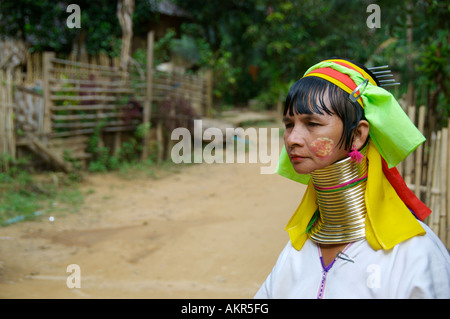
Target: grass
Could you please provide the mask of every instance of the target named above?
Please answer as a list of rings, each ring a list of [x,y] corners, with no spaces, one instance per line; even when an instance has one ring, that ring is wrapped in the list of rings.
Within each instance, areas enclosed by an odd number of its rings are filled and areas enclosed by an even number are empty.
[[[77,213],[84,201],[84,196],[96,191],[91,189],[84,195],[79,188],[79,184],[82,180],[80,170],[65,175],[49,172],[41,174],[34,174],[29,171],[29,163],[25,158],[17,161],[12,160],[8,155],[1,155],[0,160],[0,172],[7,161],[8,171],[0,173],[0,227],[25,220],[30,220],[42,215],[68,213]],[[95,147],[91,151],[98,155],[91,162],[87,173],[92,174],[116,173],[120,178],[129,180],[143,178],[157,179],[178,172],[184,167],[192,165],[187,163],[175,164],[169,159],[157,164],[155,158],[150,158],[144,162],[137,159],[140,150],[132,139],[131,141],[123,144],[118,157],[110,156],[106,149],[98,148],[96,143],[92,143]],[[70,160],[70,154],[65,154],[66,160]],[[80,165],[74,165],[75,168],[80,169]],[[249,147],[246,143],[246,152]]]
[[[55,177],[54,173],[34,175],[28,172],[20,165],[16,165],[10,167],[7,173],[4,172],[0,173],[0,226],[6,226],[16,222],[33,219],[38,216],[48,214],[56,211],[73,213],[77,212],[84,199],[82,194],[78,187],[78,182],[73,180],[68,176],[62,180]]]
[[[78,212],[86,196],[95,192],[95,189],[89,189],[83,194],[79,187],[82,180],[82,175],[79,171],[68,174],[49,172],[34,175],[26,170],[28,165],[25,160],[23,163],[10,163],[8,173],[0,172],[0,228],[24,220],[32,220],[42,215],[72,213]],[[179,171],[184,164],[175,164],[170,161],[164,161],[158,165],[152,159],[145,161],[121,162],[116,168],[102,171],[90,171],[82,173],[97,174],[113,173],[126,180],[145,178],[157,179]]]
[[[116,171],[119,177],[129,180],[139,178],[146,178],[157,179],[167,175],[167,174],[179,172],[182,167],[190,165],[188,164],[176,164],[169,160],[165,160],[158,164],[155,163],[154,160],[146,160],[148,161],[143,161],[131,163],[122,163]]]

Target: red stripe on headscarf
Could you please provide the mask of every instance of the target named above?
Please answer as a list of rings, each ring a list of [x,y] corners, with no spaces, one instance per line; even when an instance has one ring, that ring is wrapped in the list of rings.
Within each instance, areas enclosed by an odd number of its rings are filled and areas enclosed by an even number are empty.
[[[307,74],[320,73],[321,73],[329,76],[339,81],[349,88],[352,92],[357,86],[349,76],[331,68],[317,68],[319,69],[315,69],[309,73]]]

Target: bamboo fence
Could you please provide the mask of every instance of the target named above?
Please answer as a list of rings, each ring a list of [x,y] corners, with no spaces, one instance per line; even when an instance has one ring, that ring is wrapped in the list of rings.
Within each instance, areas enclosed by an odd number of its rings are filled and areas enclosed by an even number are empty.
[[[121,146],[122,133],[135,131],[139,125],[151,122],[155,128],[144,137],[142,159],[148,158],[149,138],[156,135],[158,145],[164,142],[162,137],[167,135],[161,123],[169,118],[178,119],[186,119],[188,115],[173,111],[167,112],[159,106],[167,102],[176,103],[181,99],[188,101],[190,107],[200,116],[207,116],[211,115],[212,99],[212,73],[207,71],[196,75],[158,72],[153,69],[153,55],[154,33],[148,32],[147,68],[143,69],[136,62],[125,70],[118,67],[118,60],[104,55],[89,58],[89,63],[78,62],[71,58],[67,59],[57,58],[54,52],[35,53],[27,55],[26,73],[14,78],[11,70],[2,70],[0,74],[0,144],[0,151],[15,157],[16,147],[26,146],[47,161],[55,163],[66,172],[71,168],[63,161],[63,152],[69,150],[72,159],[85,159],[90,157],[86,151],[87,139],[100,130],[99,144],[103,144],[105,135],[112,136],[114,153]],[[163,156],[159,146],[158,151],[158,160]],[[20,130],[21,134],[14,140]]]
[[[44,114],[44,133],[52,137],[67,137],[94,133],[97,126],[102,126],[104,131],[121,131],[134,130],[141,120],[137,118],[126,118],[128,96],[134,96],[136,92],[131,87],[128,74],[118,68],[77,62],[55,58],[54,53],[48,52],[44,54],[43,80],[44,102],[45,107]]]
[[[450,117],[447,126],[436,132],[432,132],[425,143],[421,145],[397,167],[408,186],[432,211],[430,216],[426,218],[424,222],[438,235],[447,248],[450,249],[450,171],[448,163],[448,159],[450,156],[450,135],[449,137]],[[410,118],[416,125],[423,134],[426,116],[426,106],[410,106],[404,108]]]
[[[1,159],[0,171],[6,171],[9,167],[9,160],[5,160],[4,156],[8,155],[14,160],[16,156],[15,133],[14,124],[14,117],[13,84],[13,69],[9,68],[5,70],[0,69],[0,147]]]

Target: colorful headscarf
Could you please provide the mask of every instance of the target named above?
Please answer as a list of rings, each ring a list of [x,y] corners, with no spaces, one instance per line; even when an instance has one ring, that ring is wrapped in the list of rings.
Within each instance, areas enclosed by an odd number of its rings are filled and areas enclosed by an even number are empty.
[[[422,235],[426,233],[417,221],[416,217],[421,220],[427,217],[431,212],[429,208],[423,204],[407,186],[395,167],[420,145],[425,141],[424,137],[410,120],[391,93],[377,85],[376,81],[365,71],[354,63],[341,59],[334,59],[320,62],[306,71],[304,77],[313,76],[322,78],[336,85],[354,97],[364,110],[365,117],[370,125],[369,133],[371,140],[368,150],[369,171],[365,198],[367,211],[366,222],[366,238],[371,246],[375,249],[389,249],[402,241],[417,235]],[[316,196],[309,174],[304,175],[296,173],[292,166],[285,147],[283,147],[276,170],[278,174],[298,182],[309,185],[300,205],[286,227],[294,247],[300,249],[307,237],[305,230],[312,216],[317,209]]]

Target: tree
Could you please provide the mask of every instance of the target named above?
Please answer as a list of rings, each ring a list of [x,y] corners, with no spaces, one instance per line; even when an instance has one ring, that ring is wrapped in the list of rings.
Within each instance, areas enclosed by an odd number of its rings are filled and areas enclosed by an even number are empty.
[[[36,0],[2,0],[0,4],[0,38],[5,37],[20,39],[33,51],[41,52],[47,50],[54,51],[60,54],[69,54],[75,44],[79,47],[84,46],[87,53],[93,55],[100,53],[107,53],[111,56],[120,56],[122,31],[117,14],[118,3],[124,0],[113,1],[109,0],[62,0],[58,1]],[[135,27],[139,33],[146,32],[149,22],[158,18],[156,7],[147,0],[135,0],[135,9],[132,15],[132,26],[131,35],[136,33]],[[67,28],[66,23],[68,15],[65,8],[72,3],[77,3],[81,9],[81,28]],[[131,37],[128,32],[127,38]]]
[[[177,4],[191,12],[197,29],[193,27],[188,28],[197,39],[206,39],[213,56],[218,86],[223,93],[222,98],[229,93],[227,103],[243,102],[272,88],[299,78],[307,67],[323,59],[333,56],[347,57],[368,66],[389,64],[392,70],[401,75],[403,85],[398,89],[399,94],[407,90],[408,79],[413,79],[413,86],[418,89],[415,95],[421,101],[428,95],[428,104],[432,107],[438,102],[448,106],[448,75],[449,7],[445,2],[433,0],[402,0],[398,1],[374,0],[256,0],[240,1],[236,0],[199,2],[195,0],[176,0]],[[375,3],[379,6],[381,19],[380,28],[371,28],[367,24],[368,6]],[[406,42],[408,3],[412,4],[413,9],[411,13],[413,34],[410,44]],[[257,82],[249,73],[250,68],[257,76]],[[430,88],[425,94],[421,86],[425,85]],[[408,67],[408,58],[411,63],[413,67]]]
[[[66,20],[67,16],[66,9],[68,4],[63,1],[52,2],[40,0],[15,0],[13,1],[0,1],[0,36],[13,38],[21,40],[34,50],[40,51],[47,50],[66,51],[70,50],[71,40],[78,31],[66,27]]]
[[[219,65],[228,65],[232,69],[220,72],[228,74],[228,84],[223,88],[223,92],[233,92],[231,102],[244,102],[273,86],[298,79],[308,66],[322,59],[337,55],[352,58],[363,63],[367,61],[379,43],[389,36],[381,32],[369,29],[366,24],[366,6],[361,1],[325,0],[316,0],[290,1],[286,0],[212,1],[205,3],[192,0],[178,0],[177,4],[190,11],[197,25],[202,29],[202,34],[197,36],[208,40],[215,59]],[[257,71],[257,77],[252,77],[248,70]],[[277,99],[280,94],[275,92]]]
[[[120,25],[122,29],[122,45],[120,57],[120,66],[122,69],[126,69],[128,65],[130,57],[131,47],[131,43],[133,35],[133,21],[132,19],[134,11],[134,0],[118,0],[117,9],[117,15]]]

